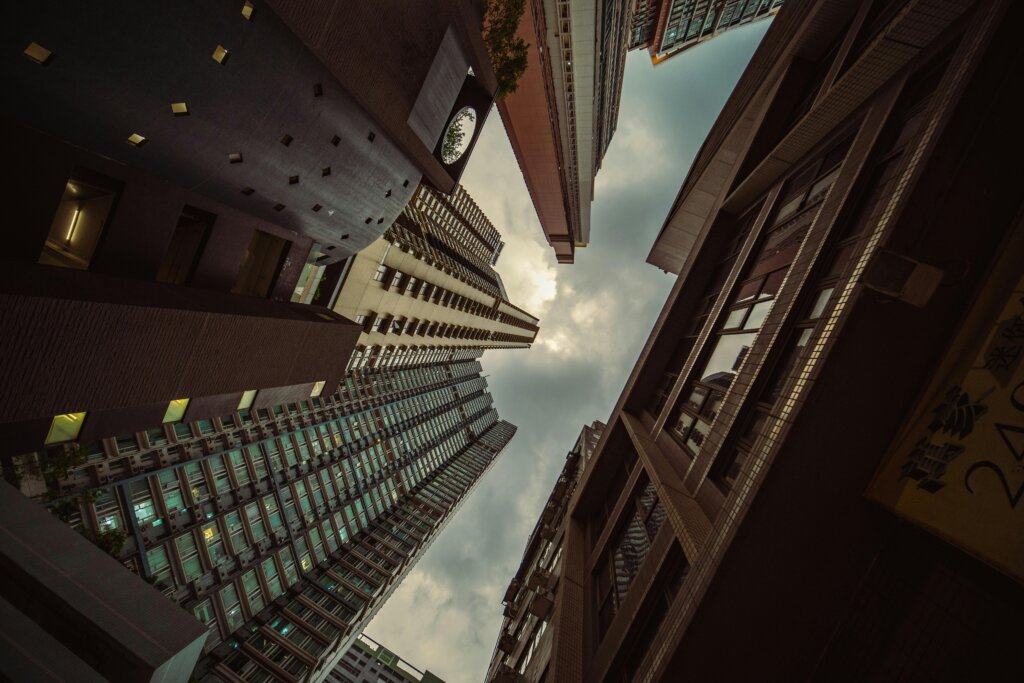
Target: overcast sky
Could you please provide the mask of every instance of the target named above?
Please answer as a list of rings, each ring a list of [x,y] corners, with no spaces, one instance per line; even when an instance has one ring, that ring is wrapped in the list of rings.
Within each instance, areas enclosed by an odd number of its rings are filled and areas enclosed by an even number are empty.
[[[764,21],[726,33],[653,68],[645,51],[628,54],[618,126],[595,183],[590,247],[576,250],[576,264],[558,266],[546,242],[496,109],[489,115],[461,182],[502,234],[506,244],[497,266],[512,301],[541,319],[540,332],[531,350],[489,350],[482,361],[500,417],[518,426],[516,437],[367,629],[368,634],[420,669],[428,669],[449,683],[482,683],[502,619],[501,597],[521,559],[524,545],[582,425],[608,418],[672,284],[672,278],[644,261],[699,147],[769,23]]]

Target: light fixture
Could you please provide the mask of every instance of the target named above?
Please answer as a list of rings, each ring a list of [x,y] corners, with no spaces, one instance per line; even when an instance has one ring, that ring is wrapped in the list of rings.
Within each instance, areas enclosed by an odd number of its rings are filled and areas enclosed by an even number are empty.
[[[81,207],[75,207],[70,223],[68,232],[66,236],[64,248],[69,250],[80,217],[81,211]]]

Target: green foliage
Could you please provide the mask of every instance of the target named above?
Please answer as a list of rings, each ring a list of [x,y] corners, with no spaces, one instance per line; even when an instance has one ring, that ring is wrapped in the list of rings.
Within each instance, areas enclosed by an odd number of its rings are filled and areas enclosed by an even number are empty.
[[[66,499],[59,500],[59,501],[52,505],[50,509],[59,519],[65,523],[69,523],[74,516],[80,513],[80,508],[76,499]]]
[[[483,35],[498,83],[497,98],[502,98],[516,91],[519,79],[527,68],[529,45],[516,35],[520,20],[525,10],[525,0],[488,0]]]
[[[82,535],[103,550],[112,556],[118,558],[128,536],[127,532],[121,529],[111,529],[100,532],[94,532],[90,530],[82,530]]]
[[[471,109],[463,108],[447,128],[442,146],[441,156],[445,163],[451,163],[458,159],[462,143],[465,137],[465,131],[463,127],[463,122],[474,115]]]
[[[60,454],[55,454],[55,449],[44,455],[41,469],[41,473],[45,481],[49,484],[67,476],[70,470],[79,467],[85,463],[86,458],[77,444],[72,444],[61,450]]]

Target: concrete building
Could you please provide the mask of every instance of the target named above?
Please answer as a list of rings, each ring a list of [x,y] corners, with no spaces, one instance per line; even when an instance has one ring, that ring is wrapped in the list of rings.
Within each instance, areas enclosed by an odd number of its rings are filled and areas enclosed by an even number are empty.
[[[1024,637],[1024,522],[1020,515],[1023,356],[1021,318],[1023,231],[1019,168],[1024,146],[1016,104],[1023,63],[1024,6],[1005,1],[876,3],[788,0],[745,70],[691,168],[648,260],[679,277],[568,506],[557,592],[551,609],[549,669],[498,672],[491,680],[566,682],[713,680],[928,681],[1011,680],[1019,675],[1016,644]]]
[[[616,127],[629,28],[629,4],[624,0],[531,0],[527,5],[517,33],[529,46],[528,66],[515,91],[496,103],[543,229],[559,263],[572,263],[576,247],[588,244],[590,237],[590,205],[593,198],[593,183]]]
[[[364,633],[355,640],[338,665],[325,680],[325,683],[444,683],[444,681],[428,671],[421,671],[398,656]]]
[[[443,194],[454,189],[488,111],[496,84],[480,34],[483,3],[448,0],[427,4],[355,2],[336,12],[330,3],[241,2],[213,5],[193,1],[143,7],[119,1],[92,8],[55,1],[16,7],[0,36],[8,57],[0,65],[7,91],[0,108],[13,174],[7,186],[13,201],[9,221],[19,226],[0,255],[0,327],[4,345],[0,368],[6,390],[0,401],[1,454],[15,454],[62,441],[92,442],[183,420],[187,423],[308,398],[337,385],[360,331],[316,298],[324,273],[341,271],[346,258],[378,239],[401,212],[422,180]],[[469,110],[477,123],[459,159],[441,158],[448,129]]]
[[[648,49],[653,63],[657,64],[670,57],[733,28],[775,16],[785,0],[633,0],[632,31],[629,40],[629,49]]]
[[[605,423],[596,421],[583,427],[544,506],[543,512],[528,540],[521,563],[504,596],[504,616],[500,632],[485,679],[489,681],[543,680],[550,666],[552,631],[548,629],[553,605],[559,594],[568,505],[583,472],[595,450],[605,428]]]
[[[393,354],[412,353],[421,346],[448,348],[529,348],[538,333],[538,319],[511,303],[494,266],[503,245],[498,232],[461,187],[450,197],[424,186],[419,189],[401,216],[383,237],[351,259],[339,273],[334,288],[339,291],[332,310],[362,325],[359,348],[388,347]],[[328,289],[334,280],[328,275],[325,280]]]

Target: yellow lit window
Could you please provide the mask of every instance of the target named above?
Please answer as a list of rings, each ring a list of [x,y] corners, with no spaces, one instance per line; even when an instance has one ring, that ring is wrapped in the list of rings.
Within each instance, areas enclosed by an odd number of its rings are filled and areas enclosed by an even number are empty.
[[[163,418],[163,423],[176,422],[180,421],[184,415],[190,399],[184,398],[186,399],[176,399],[169,402],[168,407]]]
[[[204,539],[208,542],[214,539],[216,532],[215,526],[211,524],[204,528],[203,531]]]
[[[254,7],[252,3],[246,0],[243,5],[241,12],[242,16],[247,20],[251,20],[254,11]]]
[[[32,42],[23,52],[23,54],[40,65],[46,66],[51,60],[53,56],[52,52],[46,48],[34,42]]]
[[[310,395],[312,397],[317,397],[321,394],[326,382],[322,380],[323,381],[317,381],[314,385]]]
[[[78,436],[85,419],[86,412],[59,415],[54,417],[45,441],[46,445],[75,440]]]
[[[258,390],[248,390],[243,393],[237,409],[239,411],[251,408]]]
[[[221,45],[217,45],[213,52],[212,57],[215,61],[221,64],[225,63],[229,55],[229,51]]]

